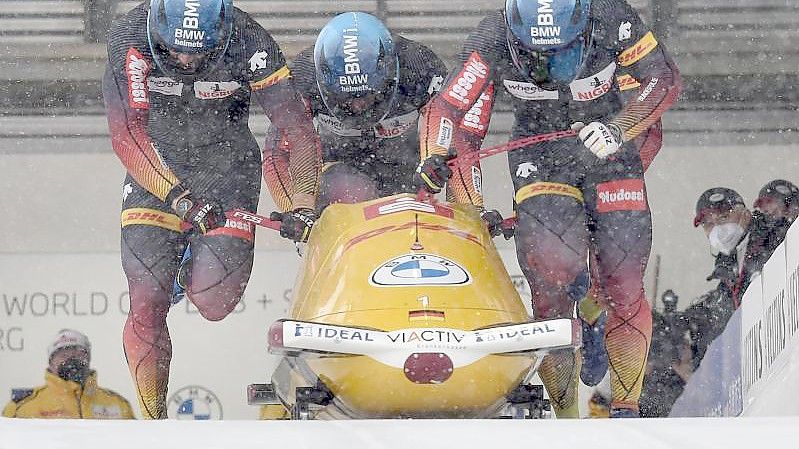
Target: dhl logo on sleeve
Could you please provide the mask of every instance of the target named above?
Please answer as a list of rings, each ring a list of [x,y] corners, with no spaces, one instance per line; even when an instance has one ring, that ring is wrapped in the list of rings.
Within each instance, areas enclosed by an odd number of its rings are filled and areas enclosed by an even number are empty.
[[[250,83],[251,90],[256,91],[273,85],[285,79],[289,78],[291,74],[289,68],[285,65],[267,77],[259,81]]]
[[[618,58],[619,64],[622,66],[629,66],[637,62],[650,53],[653,49],[657,47],[658,43],[652,32],[649,32],[633,45],[634,46],[628,48],[621,53]]]
[[[123,210],[121,220],[122,227],[133,225],[146,225],[155,226],[178,232],[181,232],[181,221],[178,216],[153,209],[143,208],[132,208]]]
[[[640,87],[640,83],[634,78],[630,74],[625,74],[617,77],[617,83],[620,91],[623,91],[633,89]]]

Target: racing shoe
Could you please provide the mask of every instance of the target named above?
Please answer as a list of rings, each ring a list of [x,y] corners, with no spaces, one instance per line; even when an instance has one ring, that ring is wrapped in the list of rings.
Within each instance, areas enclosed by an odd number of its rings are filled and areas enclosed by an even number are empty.
[[[621,418],[640,418],[640,413],[636,410],[628,408],[615,408],[610,411],[610,419]]]
[[[187,284],[187,278],[190,267],[191,255],[191,250],[189,245],[184,252],[173,283],[173,289],[170,301],[171,305],[175,305],[181,302],[185,296]]]
[[[596,386],[602,379],[605,375],[608,369],[608,357],[606,349],[604,336],[607,317],[607,312],[602,312],[593,325],[581,318],[582,332],[582,345],[581,349],[582,361],[582,366],[580,374],[581,381],[588,386]]]

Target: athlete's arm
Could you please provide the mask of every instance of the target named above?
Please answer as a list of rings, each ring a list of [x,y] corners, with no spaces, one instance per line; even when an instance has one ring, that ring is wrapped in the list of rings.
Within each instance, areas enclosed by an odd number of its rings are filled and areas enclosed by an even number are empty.
[[[117,42],[114,37],[119,33],[111,33],[108,48],[108,62],[103,81],[103,95],[113,148],[127,170],[137,183],[163,201],[174,187],[179,184],[175,175],[164,163],[146,130],[149,107],[149,100],[146,82],[146,78],[152,63],[145,59],[137,48]]]
[[[647,29],[635,11],[626,2],[613,2],[623,19],[619,21],[619,43],[617,63],[625,75],[619,78],[619,87],[624,91],[626,87],[637,84],[637,94],[629,97],[622,111],[609,122],[620,128],[624,141],[630,141],[658,122],[663,113],[674,104],[682,88],[682,81],[675,63],[663,45],[659,43],[653,33]]]
[[[275,126],[271,126],[268,130],[263,152],[262,167],[264,180],[271,195],[278,209],[283,212],[289,212],[292,208],[293,185],[291,180],[289,159],[290,151],[290,147],[289,142]]]
[[[270,121],[272,126],[279,130],[280,142],[285,142],[284,147],[288,149],[288,170],[292,188],[286,192],[290,195],[290,210],[305,209],[314,209],[318,190],[321,162],[321,150],[319,138],[314,128],[310,109],[296,90],[291,80],[291,73],[276,42],[255,22],[251,20],[248,47],[255,49],[250,58],[248,69],[252,99],[261,106]],[[274,199],[280,208],[286,207],[285,200]]]
[[[450,73],[441,90],[426,107],[420,125],[420,157],[422,161],[434,155],[447,155],[451,151],[457,155],[462,155],[479,150],[487,132],[492,110],[494,90],[490,65],[482,50],[491,40],[482,34],[491,29],[496,18],[489,18],[483,20],[474,33],[468,37],[459,56],[459,63]],[[483,199],[480,191],[481,183],[480,165],[478,161],[473,164],[464,166],[458,166],[448,184],[448,197],[456,202],[467,203],[482,207]]]

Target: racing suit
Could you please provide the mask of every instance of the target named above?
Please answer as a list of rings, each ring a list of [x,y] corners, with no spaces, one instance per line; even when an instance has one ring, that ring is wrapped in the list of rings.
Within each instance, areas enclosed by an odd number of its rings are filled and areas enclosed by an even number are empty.
[[[260,193],[261,163],[258,145],[248,127],[249,105],[252,99],[262,107],[272,123],[279,124],[296,149],[291,158],[293,186],[289,209],[313,208],[318,184],[319,147],[309,114],[290,82],[290,73],[279,48],[271,36],[246,13],[235,8],[231,40],[215,65],[193,76],[179,76],[164,72],[155,61],[148,44],[147,20],[149,5],[143,4],[116,20],[110,31],[107,68],[102,84],[113,148],[127,170],[122,203],[122,263],[130,287],[130,310],[124,329],[124,347],[144,418],[166,418],[165,400],[172,346],[166,324],[173,281],[186,245],[191,244],[191,268],[188,274],[187,295],[205,319],[216,321],[228,315],[238,303],[249,278],[253,262],[254,230],[251,224],[228,218],[224,226],[202,233],[190,233],[170,206],[169,196],[177,189],[187,189],[198,197],[215,199],[225,211],[240,208],[255,210]]]
[[[589,38],[584,61],[571,84],[536,83],[514,65],[503,10],[488,15],[465,41],[456,66],[433,102],[422,126],[422,160],[433,154],[446,154],[451,145],[460,154],[476,149],[480,145],[462,146],[448,135],[453,123],[466,122],[455,130],[455,135],[469,135],[487,125],[491,110],[483,105],[492,101],[495,90],[506,92],[514,108],[513,139],[568,129],[574,123],[600,121],[617,125],[623,134],[623,149],[606,160],[596,158],[576,137],[536,144],[509,152],[508,159],[515,190],[514,202],[518,217],[515,239],[519,263],[531,287],[534,314],[538,319],[573,316],[573,305],[567,293],[585,270],[589,246],[595,260],[599,294],[609,311],[605,342],[609,356],[614,408],[637,410],[651,334],[651,312],[643,290],[643,276],[651,246],[651,219],[642,172],[661,145],[657,142],[660,115],[676,100],[682,83],[671,57],[624,0],[598,0],[591,3]],[[546,357],[539,371],[559,416],[577,416],[577,375],[581,361],[572,351],[558,351]],[[467,190],[473,187],[455,178],[450,180]]]
[[[439,91],[447,72],[443,63],[430,49],[416,42],[394,35],[399,61],[399,81],[396,96],[383,100],[390,103],[385,117],[367,128],[343,122],[332,115],[324,104],[317,84],[312,47],[301,52],[291,64],[292,76],[297,89],[310,106],[321,139],[324,164],[317,206],[320,210],[330,203],[341,202],[352,203],[414,190],[413,173],[418,161],[419,134],[418,125],[420,114],[433,95]],[[264,176],[268,187],[279,208],[285,210],[290,204],[289,199],[292,194],[287,166],[295,145],[283,137],[283,129],[272,125],[264,152]],[[386,105],[378,103],[375,108],[380,110]]]

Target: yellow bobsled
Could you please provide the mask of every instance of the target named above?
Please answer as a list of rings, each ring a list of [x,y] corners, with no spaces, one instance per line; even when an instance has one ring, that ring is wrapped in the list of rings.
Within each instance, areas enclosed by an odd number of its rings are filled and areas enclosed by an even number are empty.
[[[580,327],[570,318],[532,322],[480,217],[471,207],[422,201],[406,194],[355,204],[335,204],[327,207],[314,228],[295,287],[289,317],[273,324],[269,332],[270,352],[284,356],[269,385],[295,418],[311,417],[313,409],[329,417],[373,418],[410,417],[495,417],[529,381],[543,352],[554,349],[579,346]]]

